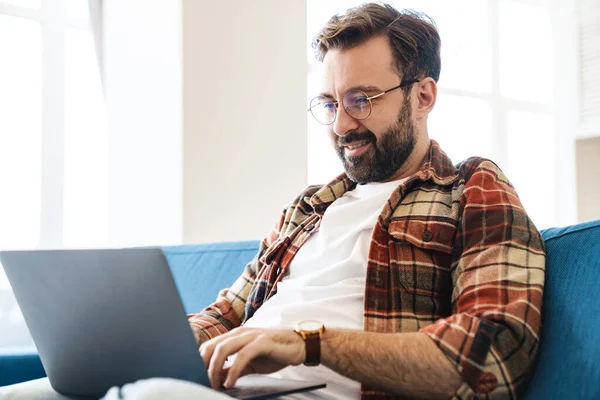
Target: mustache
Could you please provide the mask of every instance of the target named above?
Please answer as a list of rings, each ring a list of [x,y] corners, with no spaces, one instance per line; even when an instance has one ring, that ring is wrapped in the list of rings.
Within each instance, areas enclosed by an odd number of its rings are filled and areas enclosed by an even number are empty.
[[[363,141],[367,141],[373,143],[377,140],[375,136],[371,131],[361,132],[353,131],[342,137],[339,137],[337,141],[338,146],[341,147],[350,144],[354,142]]]

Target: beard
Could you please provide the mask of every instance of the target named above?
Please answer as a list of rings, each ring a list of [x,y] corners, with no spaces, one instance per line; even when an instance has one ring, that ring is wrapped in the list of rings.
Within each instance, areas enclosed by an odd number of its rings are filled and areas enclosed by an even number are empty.
[[[362,132],[355,131],[348,133],[345,137],[340,137],[334,145],[336,152],[342,161],[346,175],[353,181],[358,183],[379,182],[385,181],[396,173],[404,164],[414,149],[416,138],[415,126],[410,119],[411,109],[410,98],[406,98],[399,112],[396,123],[381,135],[379,139],[370,131]],[[361,141],[367,141],[373,145],[359,156],[345,156],[344,145]]]

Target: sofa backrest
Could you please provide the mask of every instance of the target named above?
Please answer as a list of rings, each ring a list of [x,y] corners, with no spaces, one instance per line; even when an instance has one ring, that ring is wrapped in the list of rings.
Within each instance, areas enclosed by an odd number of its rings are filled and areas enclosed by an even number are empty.
[[[259,241],[246,241],[244,242],[227,242],[204,244],[163,247],[162,249],[170,266],[178,290],[187,313],[197,313],[215,301],[218,293],[221,289],[230,287],[233,282],[240,276],[248,262],[256,255],[259,245]]]
[[[600,220],[561,228],[554,228],[541,231],[547,245],[547,258],[541,342],[538,361],[526,395],[527,400],[574,398],[600,399]],[[187,313],[197,313],[215,300],[219,290],[230,286],[242,272],[244,267],[257,253],[259,241],[250,241],[164,247],[164,251],[171,268]]]
[[[527,400],[556,399],[600,399],[600,220],[562,228],[552,228],[542,232],[547,248],[547,256],[541,342],[538,362],[526,396]]]

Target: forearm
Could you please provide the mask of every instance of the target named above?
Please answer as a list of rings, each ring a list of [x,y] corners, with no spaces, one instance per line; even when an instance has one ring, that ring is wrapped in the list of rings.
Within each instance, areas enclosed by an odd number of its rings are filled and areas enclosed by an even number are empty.
[[[224,322],[223,318],[213,313],[209,314],[202,311],[201,313],[188,315],[188,320],[196,342],[199,346],[204,342],[227,332],[234,328],[228,323]]]
[[[197,344],[200,345],[204,342],[227,332],[241,325],[241,316],[243,313],[244,302],[231,298],[235,296],[241,297],[248,290],[239,284],[240,278],[234,285],[240,287],[235,292],[228,289],[222,290],[219,294],[216,302],[212,304],[197,314],[188,314],[188,320]],[[237,295],[231,293],[238,293]]]
[[[323,365],[343,375],[372,387],[412,398],[435,399],[435,398],[446,399],[452,396],[462,383],[462,378],[443,353],[427,335],[422,333],[399,333],[395,334],[337,330],[331,329],[324,333],[321,346],[321,361]]]

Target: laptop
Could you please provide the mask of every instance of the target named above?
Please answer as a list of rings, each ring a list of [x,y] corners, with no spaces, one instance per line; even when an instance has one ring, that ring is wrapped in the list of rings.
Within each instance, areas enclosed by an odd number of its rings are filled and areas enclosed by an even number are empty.
[[[38,351],[51,385],[55,391],[65,395],[97,398],[103,396],[109,388],[153,377],[163,377],[179,379],[210,387],[206,368],[200,356],[169,266],[161,248],[130,248],[129,249],[0,251],[0,259]],[[240,384],[224,393],[240,399],[261,399],[324,388],[325,383],[282,380],[256,375],[243,377]]]

